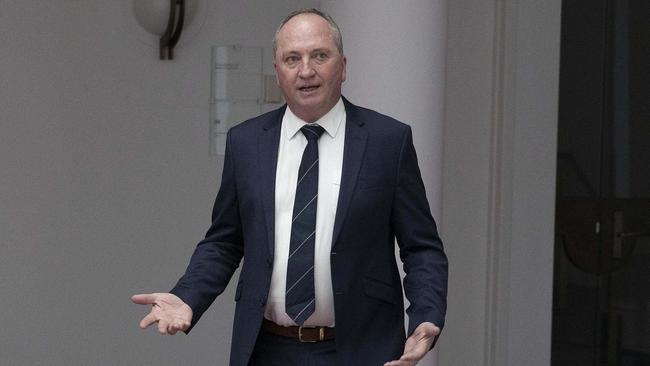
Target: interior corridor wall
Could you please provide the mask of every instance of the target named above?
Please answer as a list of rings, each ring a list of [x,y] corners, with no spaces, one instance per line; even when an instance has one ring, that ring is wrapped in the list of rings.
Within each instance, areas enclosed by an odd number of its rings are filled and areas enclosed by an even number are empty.
[[[0,1],[0,155],[0,220],[0,365],[227,365],[234,306],[232,286],[228,288],[189,336],[160,337],[155,330],[141,331],[136,324],[149,309],[132,304],[128,297],[136,292],[168,291],[184,270],[194,247],[209,225],[212,202],[219,186],[223,158],[208,155],[210,73],[210,45],[237,44],[268,47],[277,25],[288,12],[297,8],[318,6],[318,1],[294,0],[203,1],[205,12],[194,19],[203,23],[201,28],[182,35],[173,61],[159,61],[154,37],[148,40],[134,22],[130,0],[108,1],[67,1],[33,0],[25,1]]]

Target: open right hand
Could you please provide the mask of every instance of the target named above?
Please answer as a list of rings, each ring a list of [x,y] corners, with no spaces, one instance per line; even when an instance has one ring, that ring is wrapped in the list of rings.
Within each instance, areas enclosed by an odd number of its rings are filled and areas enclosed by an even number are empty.
[[[150,313],[142,319],[139,324],[140,328],[144,329],[154,323],[158,323],[158,330],[160,334],[167,334],[174,335],[178,331],[185,331],[190,328],[193,313],[190,307],[178,297],[170,293],[153,293],[149,294],[137,294],[132,296],[131,299],[134,303],[144,305],[152,305],[152,309]]]

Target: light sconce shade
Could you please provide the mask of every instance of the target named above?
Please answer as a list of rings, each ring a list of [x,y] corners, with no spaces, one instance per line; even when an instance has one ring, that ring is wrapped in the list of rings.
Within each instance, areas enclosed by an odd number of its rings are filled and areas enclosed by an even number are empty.
[[[160,37],[160,60],[169,60],[173,59],[173,50],[179,39],[183,29],[183,26],[189,24],[194,15],[193,11],[187,11],[186,0],[133,0],[133,9],[135,17],[140,26],[150,33]],[[193,5],[191,10],[197,10]]]

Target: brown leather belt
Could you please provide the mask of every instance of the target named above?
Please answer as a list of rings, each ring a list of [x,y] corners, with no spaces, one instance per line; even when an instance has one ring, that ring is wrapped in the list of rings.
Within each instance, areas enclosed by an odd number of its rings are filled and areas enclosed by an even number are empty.
[[[301,342],[317,342],[335,339],[335,327],[307,327],[291,326],[287,327],[279,325],[267,319],[263,320],[262,328],[266,331],[270,333],[299,340]]]

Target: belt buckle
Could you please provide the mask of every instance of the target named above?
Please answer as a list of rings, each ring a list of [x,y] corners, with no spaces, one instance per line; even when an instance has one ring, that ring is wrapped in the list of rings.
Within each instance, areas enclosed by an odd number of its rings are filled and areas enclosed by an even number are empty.
[[[319,341],[323,341],[324,339],[324,327],[307,327],[299,326],[298,329],[298,338],[301,343],[315,343]],[[303,328],[311,329],[315,329],[318,328],[319,332],[319,338],[316,340],[306,340],[302,338],[302,332]]]

